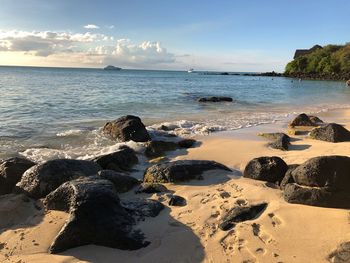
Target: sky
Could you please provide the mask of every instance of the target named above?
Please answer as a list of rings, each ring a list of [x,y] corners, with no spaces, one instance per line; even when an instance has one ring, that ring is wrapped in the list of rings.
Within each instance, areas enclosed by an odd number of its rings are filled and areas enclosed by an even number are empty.
[[[350,0],[219,0],[215,1],[201,0],[174,1],[156,0],[43,0],[0,0],[0,65],[48,66],[63,67],[103,67],[109,64],[125,68],[178,70],[186,70],[190,68],[200,70],[252,72],[273,71],[282,72],[287,62],[292,59],[296,48],[309,48],[316,44],[344,44],[350,41]]]

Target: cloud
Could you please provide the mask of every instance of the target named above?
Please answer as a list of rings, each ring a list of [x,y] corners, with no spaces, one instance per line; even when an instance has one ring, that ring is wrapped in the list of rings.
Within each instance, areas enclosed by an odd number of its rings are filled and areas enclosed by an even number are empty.
[[[89,29],[99,29],[100,27],[96,25],[92,24],[87,24],[89,25],[85,25],[84,28]]]
[[[110,25],[108,26],[107,27],[107,28],[112,29],[116,28],[115,27],[114,25]]]
[[[116,39],[112,36],[108,36],[103,34],[83,33],[58,32],[50,31],[35,31],[31,32],[21,31],[0,31],[0,52],[22,52],[22,56],[28,56],[51,57],[47,60],[64,61],[66,63],[67,59],[71,59],[82,64],[96,65],[115,64],[124,67],[153,68],[160,64],[171,64],[175,62],[176,58],[175,54],[171,53],[157,41],[145,41],[141,43],[135,43],[128,39]]]

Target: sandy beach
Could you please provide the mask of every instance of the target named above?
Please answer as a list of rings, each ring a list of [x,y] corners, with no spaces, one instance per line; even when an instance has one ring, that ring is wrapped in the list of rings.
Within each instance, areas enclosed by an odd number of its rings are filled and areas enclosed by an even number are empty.
[[[197,136],[200,146],[190,149],[183,155],[175,156],[174,159],[186,159],[215,160],[233,169],[233,173],[211,171],[204,174],[204,180],[186,182],[179,184],[166,184],[168,190],[187,199],[187,206],[171,207],[167,206],[167,198],[161,194],[144,194],[140,196],[163,202],[167,207],[158,216],[138,223],[137,228],[141,229],[151,245],[135,251],[127,251],[99,246],[90,245],[74,248],[57,255],[48,254],[48,248],[69,215],[62,211],[45,210],[40,200],[35,201],[20,195],[5,195],[0,198],[0,209],[1,213],[0,224],[0,262],[7,262],[222,262],[328,262],[330,253],[341,243],[350,240],[349,210],[316,207],[304,205],[290,204],[283,200],[281,190],[267,185],[265,182],[240,177],[247,162],[258,156],[279,156],[288,164],[300,164],[312,157],[327,155],[350,155],[350,142],[334,143],[312,140],[305,135],[293,136],[292,145],[288,151],[275,150],[266,146],[267,140],[258,136],[257,132],[285,132],[287,128],[287,121],[279,123],[224,133],[217,133],[210,136]],[[240,223],[232,230],[223,231],[218,228],[218,222],[225,212],[236,204],[254,204],[268,202],[267,209],[258,218]],[[346,128],[350,128],[350,110],[339,110],[318,114],[324,121],[344,124]],[[120,195],[122,200],[135,196],[133,191]]]

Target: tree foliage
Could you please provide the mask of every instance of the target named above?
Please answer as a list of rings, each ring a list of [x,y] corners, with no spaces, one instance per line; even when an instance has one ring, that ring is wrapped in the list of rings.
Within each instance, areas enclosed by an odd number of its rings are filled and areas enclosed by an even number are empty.
[[[308,54],[298,57],[286,65],[285,72],[286,75],[295,75],[302,74],[306,75],[310,74],[315,75],[335,75],[350,74],[350,44],[347,44],[343,46],[337,45],[328,45],[314,51]]]

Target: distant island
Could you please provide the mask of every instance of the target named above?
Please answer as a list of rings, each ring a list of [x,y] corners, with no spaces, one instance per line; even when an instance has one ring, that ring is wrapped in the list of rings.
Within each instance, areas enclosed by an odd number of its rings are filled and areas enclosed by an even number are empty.
[[[345,45],[327,45],[323,47],[319,45],[316,45],[309,49],[302,49],[296,50],[293,61],[289,62],[286,66],[284,76],[302,78],[313,79],[336,80],[350,80],[350,42]]]
[[[118,71],[122,69],[123,68],[112,66],[113,65],[109,65],[105,67],[104,66],[104,70],[117,70]]]

